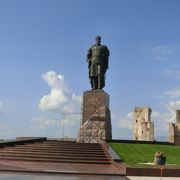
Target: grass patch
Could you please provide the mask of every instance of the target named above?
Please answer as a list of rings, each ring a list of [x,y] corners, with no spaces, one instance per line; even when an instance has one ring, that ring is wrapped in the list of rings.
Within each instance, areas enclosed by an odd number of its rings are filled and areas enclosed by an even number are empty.
[[[155,152],[160,151],[164,152],[167,158],[166,160],[166,164],[176,164],[174,165],[180,167],[180,146],[165,145],[149,144],[140,144],[122,143],[109,143],[109,144],[116,152],[121,158],[124,162],[125,164],[130,165],[136,165],[136,166],[140,163],[153,162],[154,160],[154,156]]]

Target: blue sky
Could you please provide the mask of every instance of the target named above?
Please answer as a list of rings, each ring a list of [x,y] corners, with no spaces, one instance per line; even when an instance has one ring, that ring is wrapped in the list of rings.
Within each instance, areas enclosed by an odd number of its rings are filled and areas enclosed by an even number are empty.
[[[94,42],[95,35],[102,35],[102,44],[107,45],[110,51],[109,68],[106,77],[106,86],[104,89],[110,96],[110,107],[112,116],[113,138],[124,139],[131,139],[132,135],[132,112],[134,106],[149,106],[153,109],[152,119],[155,124],[155,136],[167,136],[168,123],[174,121],[174,110],[180,108],[180,87],[179,83],[180,77],[180,38],[179,34],[180,30],[179,20],[180,16],[180,1],[176,0],[138,0],[134,1],[128,0],[101,0],[97,1],[93,0],[52,0],[0,0],[0,80],[1,84],[0,89],[0,137],[5,138],[12,138],[18,136],[35,136],[62,137],[62,122],[65,118],[65,129],[67,136],[76,137],[80,119],[80,100],[83,92],[90,89],[86,59],[87,50]]]

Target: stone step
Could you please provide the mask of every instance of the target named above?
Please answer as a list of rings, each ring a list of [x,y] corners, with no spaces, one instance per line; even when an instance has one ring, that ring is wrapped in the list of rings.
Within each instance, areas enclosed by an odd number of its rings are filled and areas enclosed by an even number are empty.
[[[61,145],[61,144],[66,145],[77,145],[82,146],[80,145],[85,146],[100,146],[100,144],[98,143],[80,143],[74,142],[68,141],[70,142],[66,141],[60,141],[54,142],[48,141],[50,142],[46,141],[42,141],[44,142],[35,142],[32,144],[41,144],[54,145],[58,145],[56,144]]]
[[[67,151],[77,151],[81,152],[84,151],[84,152],[88,151],[89,153],[89,151],[94,152],[105,152],[101,149],[93,149],[79,148],[50,148],[36,147],[32,148],[22,147],[15,147],[17,146],[13,147],[13,149],[24,150],[25,151],[29,149],[38,150],[43,150],[41,151],[45,150],[43,151],[49,150],[56,151],[60,150]]]
[[[37,144],[42,145],[46,145],[50,146],[53,145],[51,146],[55,145],[54,146],[58,145],[69,146],[75,146],[73,145],[78,146],[88,147],[86,146],[91,147],[100,147],[101,145],[100,144],[96,144],[90,143],[89,144],[85,143],[50,143],[40,142],[37,142],[33,143],[22,143],[25,145],[39,145]],[[21,145],[20,143],[19,145]]]
[[[108,160],[107,157],[103,156],[105,157],[95,157],[89,156],[91,157],[75,156],[65,156],[49,155],[44,155],[40,154],[42,155],[37,154],[39,155],[35,154],[22,154],[24,153],[19,154],[11,153],[13,154],[5,153],[4,154],[0,154],[0,159],[3,158],[7,157],[10,158],[16,157],[25,158],[33,158],[31,159],[35,158],[42,159],[40,158],[45,159],[43,158],[50,159],[64,159],[81,160],[85,159],[83,160]]]
[[[0,150],[0,152],[6,152],[10,151],[17,152],[27,152],[42,153],[57,153],[72,154],[78,154],[76,155],[81,154],[79,155],[83,154],[85,155],[87,154],[100,155],[104,154],[104,151],[93,151],[89,150],[81,151],[72,151],[56,150],[48,150],[50,149],[45,150],[41,151],[43,150],[29,149],[26,150],[26,151],[22,149],[17,149],[7,148],[2,149],[4,150]]]
[[[77,146],[48,146],[38,145],[34,146],[36,145],[32,146],[20,145],[15,146],[17,149],[17,147],[20,148],[42,148],[57,149],[89,149],[96,150],[100,150],[103,148],[99,147],[85,147],[81,146],[83,147]]]
[[[7,150],[9,151],[5,150],[7,151],[0,151],[0,155],[10,155],[14,154],[21,155],[47,155],[52,156],[50,155],[54,156],[53,155],[60,157],[58,156],[69,156],[73,157],[73,156],[77,157],[75,156],[88,157],[105,157],[107,156],[103,153],[96,154],[90,153],[80,153],[76,152],[70,153],[62,152],[64,153],[58,152],[59,153],[53,152],[46,152],[38,151],[40,152],[29,151],[23,152],[25,151],[21,151]]]
[[[47,141],[37,142],[33,142],[36,143],[49,144],[72,144],[85,145],[89,145],[94,146],[98,145],[99,147],[99,143],[90,143],[92,144],[88,143],[78,143],[74,141],[51,141],[45,140]]]
[[[77,163],[92,164],[111,164],[111,162],[107,160],[93,160],[87,159],[89,160],[85,159],[70,159],[72,158],[68,159],[56,159],[40,158],[36,158],[20,157],[1,157],[0,159],[3,160],[9,160],[24,161],[32,161],[45,162],[60,163]]]
[[[2,146],[0,149],[0,160],[24,161],[50,162],[55,163],[74,163],[95,164],[111,164],[111,161],[107,155],[106,156],[105,150],[102,145],[97,143],[95,144],[79,143],[73,142],[55,141],[51,141],[45,140],[40,142],[28,141],[18,142],[18,144],[14,143]]]
[[[88,145],[84,146],[81,144],[82,145],[72,144],[58,144],[54,145],[44,144],[26,144],[22,145],[16,145],[19,147],[23,146],[28,147],[40,146],[43,147],[70,147],[68,148],[74,147],[89,148],[101,148],[100,144],[99,146],[93,146],[89,145],[88,147]]]
[[[87,146],[85,145],[90,146],[98,146],[101,144],[97,143],[79,143],[75,142],[61,141],[57,142],[59,141],[55,142],[42,141],[40,142],[29,142],[31,143],[25,142],[25,144],[49,144],[47,145],[51,144],[55,144],[55,145],[57,144],[74,145],[72,144],[79,145]]]

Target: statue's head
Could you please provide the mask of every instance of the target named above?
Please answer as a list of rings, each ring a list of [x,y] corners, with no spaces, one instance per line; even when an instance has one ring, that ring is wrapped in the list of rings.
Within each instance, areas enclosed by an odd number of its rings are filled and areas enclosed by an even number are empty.
[[[101,37],[100,36],[96,36],[95,41],[96,39],[96,44],[100,44],[101,42]]]

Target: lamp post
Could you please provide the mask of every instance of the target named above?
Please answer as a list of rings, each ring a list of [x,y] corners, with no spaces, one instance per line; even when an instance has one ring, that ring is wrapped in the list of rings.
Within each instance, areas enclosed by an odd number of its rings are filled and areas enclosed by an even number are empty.
[[[65,131],[66,121],[66,114],[63,113],[62,116],[63,114],[62,127],[62,139],[64,140],[65,135]]]

